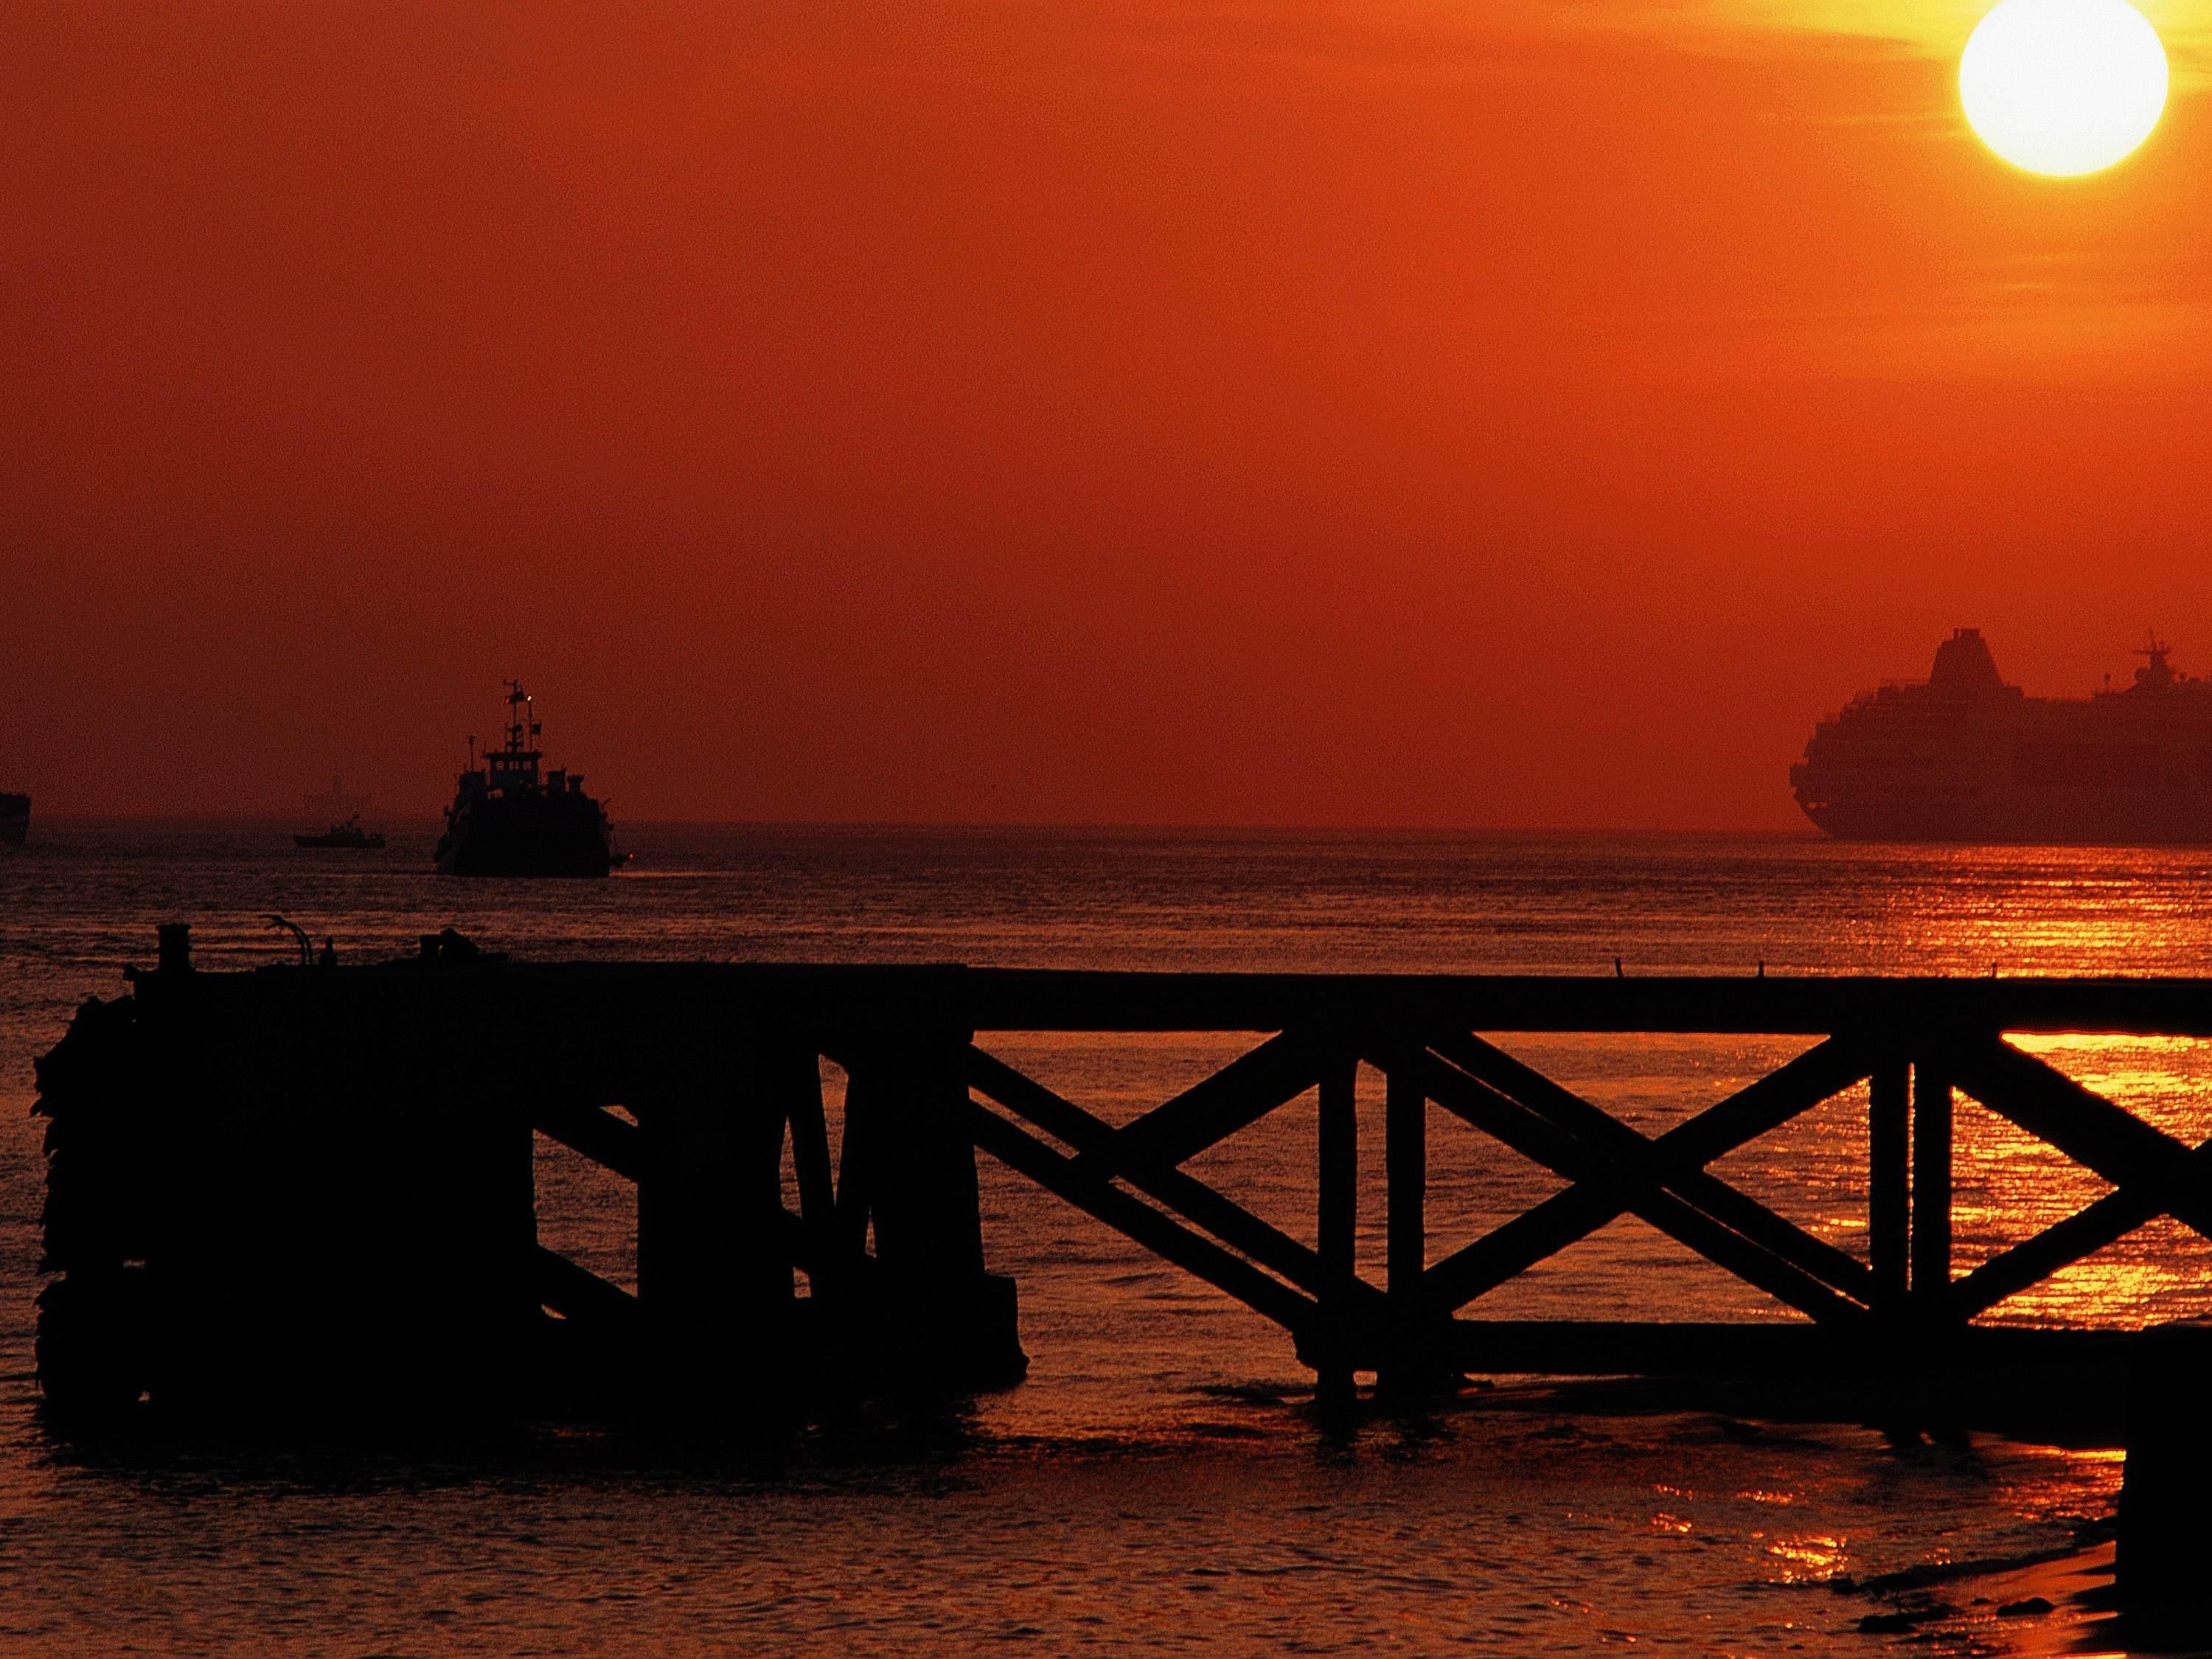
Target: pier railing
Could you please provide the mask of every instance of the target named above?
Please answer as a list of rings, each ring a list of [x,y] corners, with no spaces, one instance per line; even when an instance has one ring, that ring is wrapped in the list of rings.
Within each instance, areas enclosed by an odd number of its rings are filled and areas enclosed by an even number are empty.
[[[1370,1370],[1386,1385],[1423,1389],[1463,1370],[1614,1373],[1677,1369],[1899,1370],[2094,1344],[2107,1334],[1990,1328],[1977,1316],[2160,1214],[2212,1235],[2212,1143],[2191,1147],[2006,1040],[2021,1032],[2212,1036],[2212,981],[2164,980],[1729,979],[1113,973],[863,965],[526,964],[477,958],[428,939],[419,963],[196,974],[179,933],[129,1002],[91,1006],[40,1071],[52,1154],[41,1367],[50,1391],[118,1397],[234,1388],[242,1371],[362,1365],[363,1348],[431,1329],[457,1373],[505,1376],[553,1316],[563,1344],[652,1355],[659,1372],[726,1371],[766,1343],[810,1356],[793,1375],[903,1369],[971,1386],[1020,1375],[1012,1284],[987,1272],[975,1149],[1281,1327],[1330,1393]],[[1484,1297],[1622,1216],[1635,1216],[1802,1316],[1729,1325],[1470,1317]],[[1498,1033],[1757,1034],[1808,1040],[1804,1052],[1662,1133],[1643,1131],[1505,1051]],[[1953,1262],[1954,1100],[1972,1098],[2112,1184],[2112,1192],[1961,1274]],[[1841,1094],[1867,1111],[1865,1257],[1819,1237],[1714,1171],[1719,1161]],[[1117,1124],[1011,1062],[1014,1034],[1243,1033],[1249,1046],[1199,1083]],[[638,1185],[636,1290],[613,1285],[538,1242],[528,1174],[533,1128]],[[1564,1188],[1470,1239],[1431,1238],[1430,1105],[1563,1179]],[[1191,1161],[1308,1094],[1319,1107],[1310,1245],[1190,1170]],[[1359,1271],[1360,1068],[1382,1079],[1382,1274]],[[847,1073],[842,1134],[832,1146],[822,1060]]]
[[[1030,975],[973,973],[967,1012],[986,1035],[966,1050],[969,1129],[977,1146],[1284,1327],[1325,1380],[1362,1370],[1413,1376],[1450,1369],[1619,1371],[1670,1364],[1908,1366],[1954,1358],[1978,1336],[2014,1349],[2034,1333],[1972,1332],[1976,1316],[2164,1213],[2212,1235],[2212,1143],[2191,1147],[2005,1040],[2007,1032],[2203,1036],[2212,1031],[2212,986],[2201,981],[1896,979],[1620,979]],[[1622,1216],[1632,1214],[1811,1322],[1720,1328],[1486,1321],[1461,1316],[1481,1297]],[[1818,1039],[1796,1057],[1663,1133],[1649,1135],[1512,1056],[1483,1032],[1618,1034],[1762,1034]],[[991,1030],[1097,1029],[1118,1018],[1123,1029],[1273,1032],[1214,1074],[1117,1130],[989,1053]],[[1954,1100],[1966,1095],[2112,1184],[2113,1191],[1959,1276],[1953,1263]],[[1861,1085],[1867,1114],[1866,1259],[1821,1239],[1712,1172],[1714,1163]],[[1313,1182],[1318,1248],[1309,1248],[1182,1170],[1186,1161],[1310,1091],[1318,1093],[1321,1148]],[[1566,1188],[1434,1260],[1427,1223],[1429,1104],[1567,1181]],[[1384,1079],[1385,1268],[1379,1285],[1356,1272],[1358,1119],[1353,1070],[1364,1065]]]

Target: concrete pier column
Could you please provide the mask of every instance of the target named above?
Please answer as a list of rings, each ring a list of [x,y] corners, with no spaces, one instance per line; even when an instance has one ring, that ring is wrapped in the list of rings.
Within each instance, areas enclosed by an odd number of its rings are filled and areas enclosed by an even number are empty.
[[[781,1170],[784,1122],[780,1104],[756,1078],[757,1045],[745,1043],[709,1049],[714,1063],[678,1066],[636,1103],[647,1151],[638,1190],[638,1297],[654,1341],[696,1386],[759,1393],[786,1385],[793,1290],[792,1243],[783,1227]]]
[[[2130,1620],[2202,1630],[2212,1626],[2212,1321],[2187,1321],[2152,1328],[2134,1339],[2127,1419],[2127,1460],[2118,1517],[2116,1585]]]
[[[839,1193],[839,1206],[862,1203],[873,1226],[876,1297],[866,1314],[886,1353],[899,1352],[913,1382],[970,1387],[999,1386],[1019,1379],[1028,1364],[1018,1342],[1014,1281],[985,1270],[975,1152],[962,1118],[969,1094],[960,1063],[969,1039],[963,1034],[884,1036],[873,1039],[852,1055],[845,1123],[848,1190]]]

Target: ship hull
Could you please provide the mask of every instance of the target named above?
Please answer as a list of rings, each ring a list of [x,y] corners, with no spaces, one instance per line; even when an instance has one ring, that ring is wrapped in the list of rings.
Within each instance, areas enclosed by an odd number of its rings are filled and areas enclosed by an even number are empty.
[[[1858,842],[2069,845],[2212,845],[2212,793],[2191,789],[2185,792],[2136,792],[2084,800],[2045,792],[2014,791],[1966,800],[1893,796],[1879,799],[1833,799],[1803,806],[1810,821],[1837,839]]]
[[[28,794],[0,793],[0,843],[20,845],[27,841],[32,798]]]
[[[605,878],[615,864],[611,836],[603,811],[592,797],[574,793],[484,797],[455,807],[449,816],[449,826],[437,849],[436,864],[439,873],[465,877],[565,878]]]

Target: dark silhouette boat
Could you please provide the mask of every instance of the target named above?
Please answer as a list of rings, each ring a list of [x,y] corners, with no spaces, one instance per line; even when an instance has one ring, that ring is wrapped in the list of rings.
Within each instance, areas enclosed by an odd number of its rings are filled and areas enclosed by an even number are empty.
[[[386,846],[386,837],[381,832],[366,831],[361,826],[357,813],[339,823],[333,823],[325,833],[296,833],[293,838],[297,848],[306,848],[380,849]]]
[[[561,769],[544,771],[538,740],[542,729],[532,700],[518,680],[507,684],[508,720],[502,748],[485,751],[479,764],[472,738],[469,765],[458,777],[455,800],[447,810],[447,828],[436,848],[436,867],[441,873],[464,876],[572,878],[605,877],[623,860],[613,847],[612,830],[601,803],[584,792],[582,775]]]
[[[27,839],[32,799],[28,793],[0,793],[0,843],[23,844]]]
[[[1928,680],[1887,684],[1820,722],[1790,778],[1800,806],[1820,829],[1844,839],[2070,844],[2212,843],[2212,679],[2175,673],[2166,643],[2151,635],[2130,685],[2081,698],[2031,697],[2003,680],[1978,629],[1958,629],[1939,646]]]

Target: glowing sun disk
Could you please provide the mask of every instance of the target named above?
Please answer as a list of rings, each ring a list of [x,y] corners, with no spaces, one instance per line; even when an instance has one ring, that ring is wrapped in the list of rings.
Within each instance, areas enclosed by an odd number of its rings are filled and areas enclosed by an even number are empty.
[[[1966,118],[1977,134],[1995,153],[2023,169],[2047,175],[2072,176],[2099,171],[2123,159],[2147,138],[2164,111],[2169,73],[2163,46],[2148,20],[2125,0],[2002,0],[1981,20],[1967,42],[1960,65],[1960,93]]]

